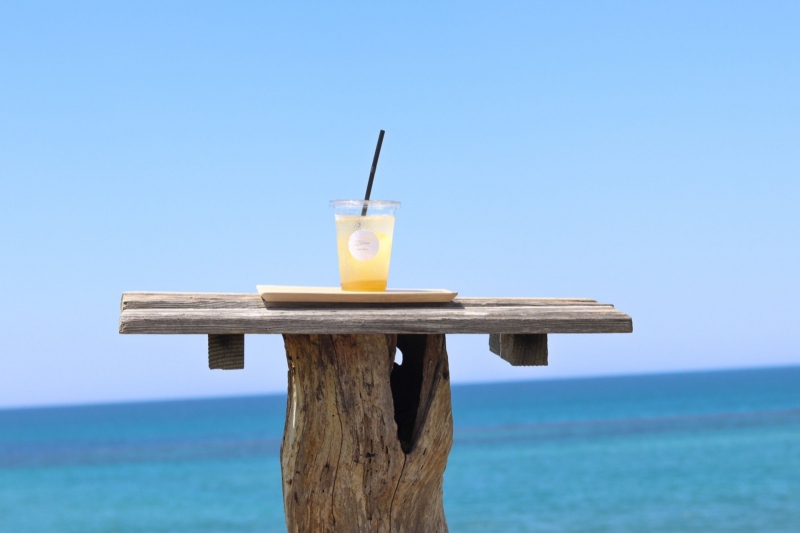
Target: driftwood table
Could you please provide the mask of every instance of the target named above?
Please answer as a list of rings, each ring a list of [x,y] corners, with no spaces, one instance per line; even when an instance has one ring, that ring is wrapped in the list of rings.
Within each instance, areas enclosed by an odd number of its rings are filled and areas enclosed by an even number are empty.
[[[239,369],[244,367],[244,334],[283,334],[289,370],[287,407],[281,457],[284,509],[289,532],[447,532],[442,500],[443,475],[453,438],[448,359],[445,347],[445,333],[489,334],[489,349],[513,365],[547,365],[547,335],[559,333],[631,333],[632,318],[612,306],[587,299],[463,298],[444,305],[298,304],[268,307],[257,294],[123,293],[119,331],[125,334],[208,334],[208,362],[211,369]],[[402,353],[402,364],[394,363],[397,349]]]

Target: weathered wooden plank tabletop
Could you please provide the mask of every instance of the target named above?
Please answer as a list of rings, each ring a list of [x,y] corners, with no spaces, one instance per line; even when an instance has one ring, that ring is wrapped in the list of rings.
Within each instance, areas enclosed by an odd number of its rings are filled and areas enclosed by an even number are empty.
[[[126,292],[122,296],[119,332],[129,334],[260,334],[283,333],[293,334],[442,333],[500,333],[523,334],[572,333],[632,333],[632,318],[612,305],[581,298],[558,299],[548,298],[459,298],[448,304],[397,304],[373,305],[355,304],[343,305],[297,304],[268,307],[258,294]]]

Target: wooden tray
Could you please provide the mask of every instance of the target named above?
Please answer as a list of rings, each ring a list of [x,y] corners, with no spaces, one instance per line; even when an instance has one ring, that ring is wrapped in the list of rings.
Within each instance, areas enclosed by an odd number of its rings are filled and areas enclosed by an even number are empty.
[[[458,293],[441,289],[389,289],[384,292],[343,291],[338,287],[277,286],[269,285],[258,285],[257,289],[263,300],[268,303],[302,302],[309,303],[444,303],[452,301]]]

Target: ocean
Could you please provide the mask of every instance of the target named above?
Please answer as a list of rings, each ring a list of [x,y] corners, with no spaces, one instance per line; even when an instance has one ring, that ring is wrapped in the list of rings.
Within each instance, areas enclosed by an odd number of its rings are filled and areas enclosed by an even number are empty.
[[[454,442],[445,476],[444,495],[446,518],[452,533],[483,532],[743,532],[800,533],[800,367],[453,386]],[[0,410],[0,533],[284,532],[279,456],[286,396],[276,396]]]

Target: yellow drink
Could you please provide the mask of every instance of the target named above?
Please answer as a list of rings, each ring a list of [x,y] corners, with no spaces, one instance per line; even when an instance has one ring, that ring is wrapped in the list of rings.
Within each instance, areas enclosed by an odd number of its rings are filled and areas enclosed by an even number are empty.
[[[335,215],[341,285],[342,289],[348,291],[370,291],[377,292],[386,290],[392,246],[392,240],[395,216],[391,215],[340,215]]]

